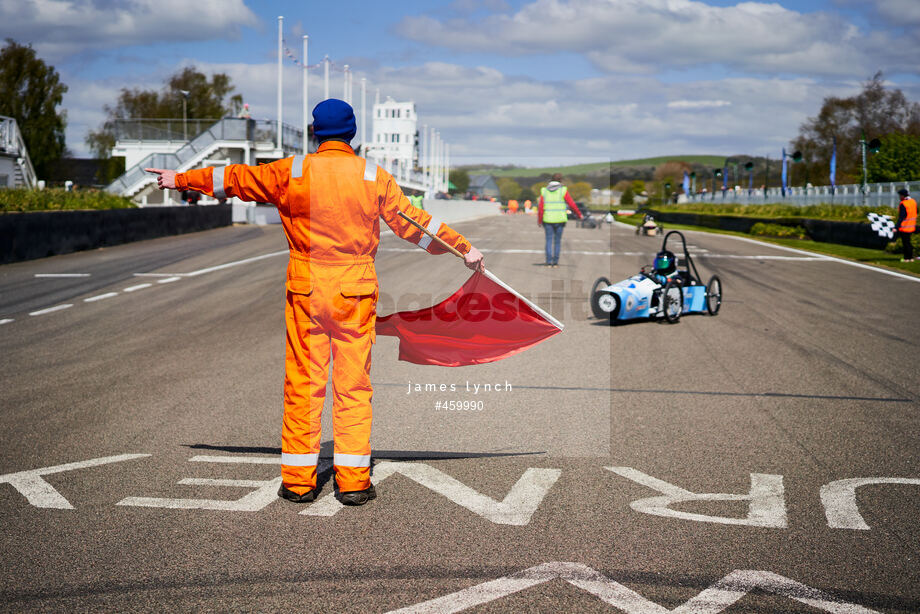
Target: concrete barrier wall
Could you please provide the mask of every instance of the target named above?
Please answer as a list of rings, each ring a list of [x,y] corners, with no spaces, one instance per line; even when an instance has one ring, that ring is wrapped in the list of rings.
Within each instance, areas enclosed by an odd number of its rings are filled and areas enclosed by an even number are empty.
[[[231,225],[231,207],[214,205],[193,207],[157,207],[92,211],[50,211],[0,214],[0,264],[33,259],[166,236],[194,232]]]
[[[426,199],[422,202],[426,210],[444,223],[455,223],[495,215],[501,215],[501,208],[499,203],[482,201]],[[279,224],[281,220],[276,207],[268,205],[259,205],[233,204],[232,223],[246,223],[259,225],[274,224]]]
[[[424,199],[424,209],[442,221],[449,224],[497,215],[501,215],[501,203],[483,201]]]
[[[809,237],[815,241],[875,249],[884,249],[889,240],[881,237],[873,230],[868,223],[833,221],[807,218],[756,218],[693,213],[689,212],[661,212],[650,210],[655,219],[663,223],[667,222],[706,227],[737,232],[748,233],[755,224],[760,223],[804,227]]]

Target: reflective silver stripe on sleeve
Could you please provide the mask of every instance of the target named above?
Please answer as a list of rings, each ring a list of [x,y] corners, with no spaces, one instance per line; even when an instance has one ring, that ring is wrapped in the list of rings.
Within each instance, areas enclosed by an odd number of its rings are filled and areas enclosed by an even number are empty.
[[[318,453],[308,454],[297,454],[281,453],[281,464],[289,466],[302,466],[302,467],[317,466],[319,455]]]
[[[221,169],[216,168],[212,168],[212,179],[214,198],[223,199],[227,197],[225,190],[225,176],[227,168],[226,166]]]
[[[370,467],[371,455],[357,455],[334,453],[333,463],[335,466],[346,467]]]
[[[376,181],[377,169],[377,165],[369,160],[365,160],[365,168],[363,180],[372,182]]]
[[[292,160],[291,177],[294,179],[302,177],[303,171],[303,165],[305,157],[304,155],[295,155]]]
[[[426,229],[433,234],[437,234],[442,222],[440,218],[433,215]],[[418,244],[418,246],[426,250],[433,239],[428,235],[423,235]]]

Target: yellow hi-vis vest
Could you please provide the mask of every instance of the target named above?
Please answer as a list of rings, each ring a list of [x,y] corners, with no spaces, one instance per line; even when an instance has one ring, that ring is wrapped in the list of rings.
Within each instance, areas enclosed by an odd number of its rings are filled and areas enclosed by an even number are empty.
[[[545,223],[565,223],[567,220],[567,205],[565,199],[567,188],[562,186],[551,192],[545,187],[541,189],[541,195],[543,199],[543,216],[542,221]]]

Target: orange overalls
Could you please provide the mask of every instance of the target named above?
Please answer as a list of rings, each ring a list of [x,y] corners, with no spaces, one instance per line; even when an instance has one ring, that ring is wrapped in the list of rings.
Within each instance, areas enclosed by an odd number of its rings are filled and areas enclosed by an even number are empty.
[[[321,425],[329,362],[332,358],[334,465],[339,492],[363,490],[370,486],[372,390],[369,374],[375,329],[378,289],[374,261],[379,241],[379,220],[381,216],[394,233],[436,255],[446,250],[397,214],[402,211],[465,255],[472,247],[465,238],[426,212],[411,205],[389,173],[355,154],[350,146],[340,141],[324,141],[315,155],[300,155],[259,166],[231,165],[221,169],[203,168],[176,175],[177,189],[194,189],[219,198],[233,196],[245,201],[271,202],[277,205],[290,249],[285,313],[287,333],[281,468],[284,486],[300,495],[316,487],[316,468],[320,449]]]

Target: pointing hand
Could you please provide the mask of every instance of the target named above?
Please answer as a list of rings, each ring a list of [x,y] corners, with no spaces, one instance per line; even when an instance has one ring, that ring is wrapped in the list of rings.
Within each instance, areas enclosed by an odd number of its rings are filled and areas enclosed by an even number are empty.
[[[177,173],[173,170],[150,168],[144,168],[145,171],[157,174],[157,184],[160,189],[177,189],[175,178]]]

